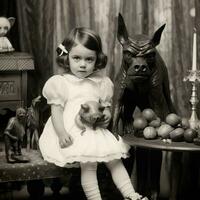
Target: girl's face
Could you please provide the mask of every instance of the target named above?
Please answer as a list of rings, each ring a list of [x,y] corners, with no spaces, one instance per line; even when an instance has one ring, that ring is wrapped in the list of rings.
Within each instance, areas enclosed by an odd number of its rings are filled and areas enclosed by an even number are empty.
[[[97,58],[96,51],[88,49],[82,45],[80,44],[76,45],[78,46],[72,47],[72,48],[69,53],[69,64],[72,75],[73,73],[76,77],[80,78],[84,78],[91,74],[94,71]]]

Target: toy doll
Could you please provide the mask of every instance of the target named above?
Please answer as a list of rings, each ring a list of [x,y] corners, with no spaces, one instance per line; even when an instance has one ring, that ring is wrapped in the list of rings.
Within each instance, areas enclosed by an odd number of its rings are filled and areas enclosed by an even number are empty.
[[[7,126],[4,132],[5,147],[6,159],[8,163],[14,163],[18,162],[19,163],[24,162],[28,162],[29,160],[24,156],[23,156],[21,151],[22,147],[23,138],[25,134],[26,116],[26,110],[23,108],[18,108],[16,111],[16,116],[9,119]]]
[[[38,145],[39,135],[38,131],[39,127],[39,107],[38,105],[41,101],[41,97],[40,95],[38,96],[32,100],[31,104],[27,111],[27,149],[29,152],[30,148],[34,148],[34,144],[36,144],[36,148],[38,149]]]
[[[12,17],[8,18],[4,17],[0,17],[0,53],[6,52],[10,52],[14,51],[14,49],[11,44],[7,37],[6,36],[8,32],[14,24],[15,20],[16,19]]]

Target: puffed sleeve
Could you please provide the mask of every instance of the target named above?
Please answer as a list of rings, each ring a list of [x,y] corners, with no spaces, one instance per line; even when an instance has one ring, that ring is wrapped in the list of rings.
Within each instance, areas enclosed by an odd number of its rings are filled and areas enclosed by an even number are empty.
[[[106,77],[104,77],[102,82],[101,85],[101,100],[104,106],[109,107],[112,105],[113,91],[114,86],[112,80],[111,82],[110,78]]]
[[[67,100],[67,91],[66,84],[64,84],[64,77],[60,75],[55,75],[51,77],[50,77],[45,84],[42,91],[43,95],[47,100],[47,103],[50,104],[61,105],[63,108]]]

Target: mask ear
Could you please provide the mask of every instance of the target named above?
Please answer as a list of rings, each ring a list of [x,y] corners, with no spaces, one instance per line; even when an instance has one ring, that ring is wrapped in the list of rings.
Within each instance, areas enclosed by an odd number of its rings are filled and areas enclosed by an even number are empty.
[[[84,111],[84,112],[88,112],[89,110],[89,105],[87,104],[81,104],[81,109],[85,110]]]
[[[161,26],[154,34],[152,38],[152,40],[151,40],[155,47],[156,46],[160,43],[161,36],[166,24],[165,24]]]
[[[13,26],[15,22],[15,18],[13,17],[9,17],[8,19],[10,23],[11,28]]]
[[[118,19],[118,26],[117,37],[119,41],[122,45],[128,40],[128,34],[125,23],[124,24],[124,20],[121,14],[119,12]]]

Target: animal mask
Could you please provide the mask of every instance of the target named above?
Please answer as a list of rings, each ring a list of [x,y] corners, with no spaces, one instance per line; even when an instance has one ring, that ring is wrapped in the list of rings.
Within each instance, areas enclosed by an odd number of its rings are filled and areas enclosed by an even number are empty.
[[[86,130],[85,126],[92,127],[94,129],[96,129],[97,123],[101,120],[103,119],[104,115],[103,116],[103,112],[105,108],[105,107],[101,105],[101,103],[93,101],[88,101],[83,104],[81,104],[81,107],[77,116],[76,117],[75,121],[79,128],[83,130],[82,132],[84,132]]]
[[[127,31],[123,18],[120,13],[118,19],[118,30],[117,34],[118,40],[121,44],[123,48],[123,56],[124,68],[126,72],[130,79],[134,79],[136,81],[142,81],[148,79],[152,74],[155,70],[155,62],[156,50],[155,48],[160,42],[161,35],[165,27],[165,24],[160,27],[153,35],[152,37],[145,35],[141,34],[139,35],[135,35],[130,38]]]
[[[147,108],[152,108],[159,117],[163,120],[169,112],[175,112],[170,96],[169,83],[168,74],[166,66],[163,60],[156,49],[156,46],[160,43],[161,35],[165,26],[165,24],[155,31],[152,37],[144,34],[134,35],[130,37],[127,30],[122,16],[119,13],[118,20],[118,30],[117,34],[118,40],[122,46],[123,50],[123,56],[122,65],[114,83],[115,87],[114,91],[114,95],[113,102],[114,100],[113,119],[113,130],[114,134],[119,133],[125,134],[130,133],[133,129],[132,125],[133,119],[133,113],[137,105],[140,110]],[[120,118],[123,122],[123,131],[119,131],[118,128]]]

